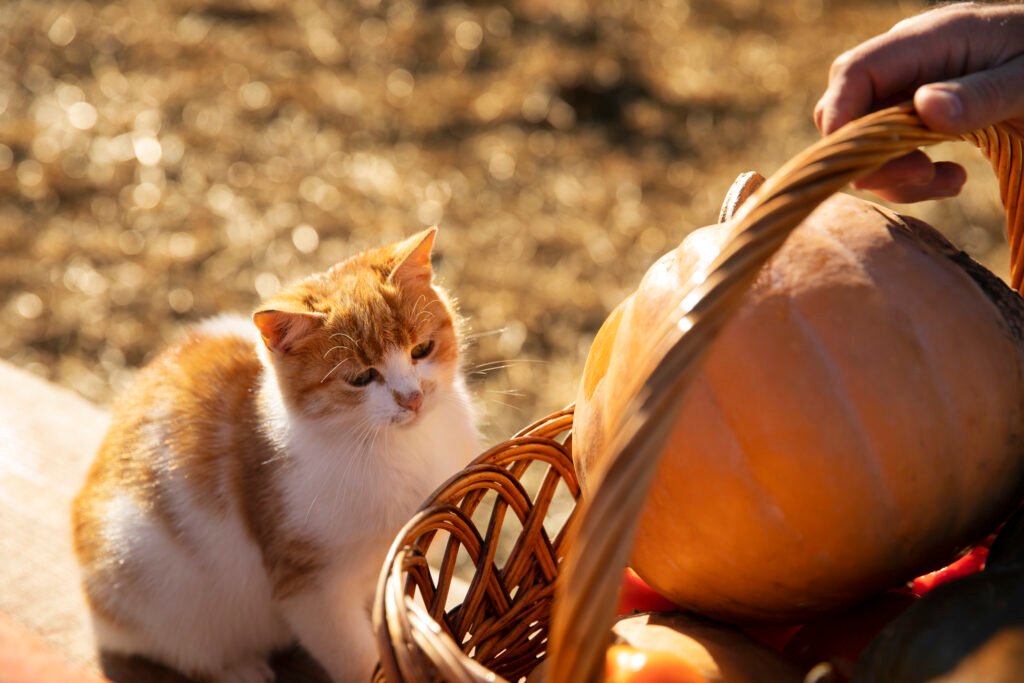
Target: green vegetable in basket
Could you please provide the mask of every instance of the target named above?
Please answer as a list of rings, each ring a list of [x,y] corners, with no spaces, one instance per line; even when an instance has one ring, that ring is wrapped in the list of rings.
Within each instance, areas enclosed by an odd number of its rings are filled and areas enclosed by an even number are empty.
[[[854,683],[922,683],[939,679],[947,683],[962,682],[1009,683],[1019,681],[1024,670],[1024,566],[1005,569],[989,570],[939,586],[888,625],[871,644],[856,665]]]

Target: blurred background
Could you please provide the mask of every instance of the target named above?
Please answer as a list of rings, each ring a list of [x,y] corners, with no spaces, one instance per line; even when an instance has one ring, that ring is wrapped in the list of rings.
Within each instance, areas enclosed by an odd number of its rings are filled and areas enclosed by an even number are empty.
[[[608,312],[632,289],[648,266],[694,228],[714,221],[722,198],[737,173],[753,169],[767,175],[817,137],[810,116],[835,55],[927,6],[910,0],[531,0],[446,2],[421,0],[118,0],[110,2],[6,1],[0,9],[0,356],[105,405],[143,363],[187,322],[226,311],[247,312],[289,280],[320,270],[362,249],[395,240],[438,223],[437,265],[442,281],[459,300],[473,337],[468,360],[473,389],[486,413],[485,433],[491,442],[572,401],[590,340]],[[966,145],[951,145],[939,155],[967,161],[972,178],[962,199],[903,208],[928,221],[1003,276],[1007,259],[997,192],[986,162]]]

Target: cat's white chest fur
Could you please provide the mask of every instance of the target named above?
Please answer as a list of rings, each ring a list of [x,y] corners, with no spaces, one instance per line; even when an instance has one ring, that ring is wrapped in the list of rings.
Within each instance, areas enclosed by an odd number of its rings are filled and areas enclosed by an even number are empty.
[[[436,487],[461,468],[476,454],[479,438],[474,426],[469,397],[459,379],[447,395],[431,396],[432,404],[413,424],[383,428],[376,432],[344,421],[314,421],[288,417],[279,413],[273,424],[274,439],[286,447],[287,463],[282,472],[281,488],[287,502],[288,526],[302,530],[326,546],[336,548],[351,544],[390,542],[392,536]]]
[[[279,490],[285,498],[285,519],[281,528],[297,531],[323,549],[327,564],[319,574],[316,588],[286,599],[283,604],[291,627],[337,682],[366,679],[377,658],[369,620],[370,601],[388,548],[398,530],[435,488],[464,466],[477,452],[478,439],[467,392],[460,378],[442,393],[431,396],[431,403],[412,423],[367,431],[359,421],[334,420],[313,422],[290,416],[282,403],[270,411],[277,415],[270,420],[272,437],[283,451],[286,462],[280,472]]]

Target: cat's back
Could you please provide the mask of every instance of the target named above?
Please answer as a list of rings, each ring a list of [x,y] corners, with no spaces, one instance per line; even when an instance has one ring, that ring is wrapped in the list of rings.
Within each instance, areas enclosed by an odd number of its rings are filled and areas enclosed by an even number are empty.
[[[111,425],[86,481],[73,504],[74,545],[100,648],[127,653],[146,653],[184,670],[215,671],[224,666],[223,655],[241,656],[231,649],[268,650],[287,642],[288,632],[270,605],[271,589],[262,567],[262,559],[244,515],[246,458],[268,461],[271,447],[261,432],[257,406],[262,368],[250,322],[240,318],[221,318],[198,324],[145,367],[113,407]]]
[[[253,389],[257,386],[262,368],[257,352],[258,333],[250,321],[240,316],[226,315],[201,322],[187,329],[177,342],[162,352],[140,371],[135,381],[115,403],[113,417],[116,423],[126,419],[130,422],[147,417],[156,420],[171,413],[187,414],[198,419],[200,428],[215,420],[232,418],[230,411],[247,409]],[[176,425],[183,430],[186,425]]]
[[[115,401],[112,411],[112,423],[97,460],[110,456],[122,461],[130,453],[160,456],[147,447],[166,446],[182,456],[226,447],[225,441],[240,425],[249,423],[262,368],[256,349],[258,334],[250,322],[239,316],[220,316],[190,327],[176,343],[164,350],[140,370],[133,382]]]
[[[242,476],[237,454],[258,452],[267,446],[258,439],[256,399],[262,368],[256,349],[258,337],[250,321],[237,316],[223,316],[190,327],[179,341],[159,354],[143,369],[113,405],[111,425],[74,505],[76,551],[84,562],[105,551],[102,540],[111,538],[110,526],[117,524],[117,509],[128,506],[147,511],[169,528],[180,530],[184,518],[204,509],[221,513],[233,506],[233,482]]]

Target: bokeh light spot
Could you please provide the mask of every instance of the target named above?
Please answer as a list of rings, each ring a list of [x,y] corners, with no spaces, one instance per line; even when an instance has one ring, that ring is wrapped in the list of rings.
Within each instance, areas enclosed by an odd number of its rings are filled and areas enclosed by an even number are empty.
[[[302,224],[294,228],[292,232],[291,237],[293,244],[297,250],[305,254],[310,254],[316,251],[320,241],[319,235],[316,229],[307,224]]]
[[[28,187],[38,186],[44,179],[43,166],[35,160],[29,159],[18,164],[17,171],[17,176],[20,183]]]
[[[90,130],[96,125],[98,117],[97,111],[94,106],[86,102],[77,102],[68,107],[68,119],[72,126],[80,130]]]
[[[194,296],[190,290],[183,288],[174,288],[168,294],[168,303],[175,312],[182,314],[189,312],[193,308],[194,302]]]
[[[504,181],[509,179],[514,175],[516,166],[515,161],[511,156],[503,152],[498,152],[492,156],[489,162],[488,169],[490,173],[495,179]]]
[[[410,96],[413,91],[415,82],[411,73],[404,69],[397,69],[388,74],[386,83],[388,91],[393,95],[397,97],[404,98]]]
[[[273,274],[268,272],[264,272],[257,275],[254,282],[255,287],[259,296],[264,299],[271,297],[279,291],[281,286],[280,280]]]
[[[480,25],[474,21],[468,20],[460,22],[455,32],[455,42],[461,48],[468,51],[476,50],[481,45],[484,36],[483,31]]]
[[[76,27],[72,20],[64,14],[55,20],[51,25],[47,35],[50,40],[56,45],[63,47],[69,45],[75,37],[77,33]]]
[[[168,243],[168,252],[174,258],[181,260],[186,260],[192,258],[196,251],[196,239],[191,233],[185,232],[177,232],[170,236]]]
[[[154,166],[160,163],[162,156],[162,148],[160,143],[156,138],[150,137],[139,137],[132,141],[135,156],[142,165],[149,166]]]
[[[162,196],[162,192],[158,186],[149,182],[144,182],[137,185],[132,192],[132,198],[136,206],[142,209],[152,209],[158,205]]]
[[[266,107],[271,102],[271,91],[268,85],[261,81],[253,81],[243,86],[239,91],[241,102],[247,109],[256,110]]]
[[[26,319],[31,320],[38,318],[43,312],[44,306],[40,297],[34,293],[28,292],[24,292],[15,298],[14,305],[16,312],[22,317]]]

